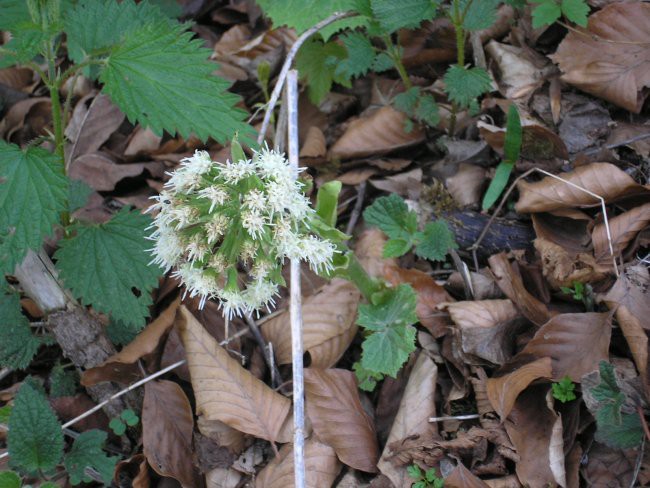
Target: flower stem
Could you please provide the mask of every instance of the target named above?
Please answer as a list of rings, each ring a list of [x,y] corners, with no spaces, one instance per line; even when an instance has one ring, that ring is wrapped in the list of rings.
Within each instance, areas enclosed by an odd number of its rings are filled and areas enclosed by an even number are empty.
[[[471,0],[470,0],[461,14],[460,8],[460,0],[453,0],[452,8],[449,13],[449,16],[454,26],[457,52],[457,65],[463,67],[465,63],[465,40],[466,34],[463,25],[463,21],[468,9],[471,4]],[[453,101],[451,111],[449,127],[449,135],[453,137],[455,130],[458,108],[458,104]]]
[[[372,295],[382,290],[383,286],[382,283],[370,276],[363,267],[354,253],[350,251],[349,256],[349,264],[343,276],[346,279],[354,283],[363,295],[366,300],[371,301]]]
[[[393,62],[399,75],[403,82],[407,91],[412,87],[412,83],[408,75],[401,59],[400,53],[398,48],[392,41],[389,35],[385,35],[383,39],[387,49],[387,53]]]

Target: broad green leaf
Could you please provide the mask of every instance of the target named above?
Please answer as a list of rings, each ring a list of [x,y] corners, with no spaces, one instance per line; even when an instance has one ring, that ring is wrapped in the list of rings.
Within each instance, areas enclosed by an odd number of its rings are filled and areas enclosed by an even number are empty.
[[[21,488],[22,485],[20,476],[16,473],[12,471],[0,471],[0,488]]]
[[[348,79],[365,75],[371,68],[375,59],[375,49],[372,45],[367,35],[359,32],[351,32],[338,37],[347,50],[347,58],[342,60],[337,66],[335,70],[335,75]]]
[[[432,127],[436,126],[440,121],[439,108],[433,96],[427,93],[420,96],[416,110],[414,115],[416,119]]]
[[[148,307],[151,303],[150,291],[157,285],[161,271],[157,266],[149,265],[150,255],[147,250],[151,245],[145,236],[145,229],[151,220],[136,211],[123,209],[108,222],[98,225],[79,226],[76,236],[62,240],[61,246],[55,255],[62,280],[72,290],[73,294],[102,313],[110,314],[113,319],[119,320],[136,328],[141,328],[149,314]]]
[[[588,22],[589,6],[585,0],[562,0],[561,10],[567,19],[583,27],[586,27]]]
[[[380,296],[373,303],[360,305],[357,323],[368,330],[375,331],[380,331],[393,326],[403,326],[412,324],[417,322],[417,316],[415,312],[415,306],[417,301],[417,297],[413,289],[409,285],[401,284],[394,288],[390,288],[382,292]]]
[[[363,214],[365,220],[367,224],[378,227],[391,239],[402,239],[410,242],[412,236],[417,230],[417,217],[415,212],[409,210],[408,207],[402,198],[395,194],[376,199],[373,204],[366,208]]]
[[[515,164],[504,161],[502,161],[497,167],[493,178],[484,196],[482,204],[482,208],[484,211],[490,208],[497,200],[507,185],[509,178]]]
[[[372,71],[379,73],[386,71],[395,67],[394,62],[391,57],[387,54],[381,51],[375,58],[372,65]]]
[[[7,436],[10,459],[10,464],[29,473],[52,470],[60,461],[63,454],[64,442],[61,426],[44,395],[39,392],[28,383],[24,383],[15,398],[13,409],[9,421],[9,431]]]
[[[223,143],[228,142],[238,131],[242,137],[249,137],[252,129],[243,122],[245,112],[234,107],[239,97],[227,91],[229,83],[211,73],[217,68],[215,64],[207,60],[210,51],[201,47],[203,41],[193,38],[192,32],[186,32],[187,26],[179,25],[172,26],[164,20],[150,24],[128,35],[123,42],[113,48],[100,75],[100,81],[105,84],[103,90],[126,115],[131,122],[138,122],[158,134],[162,134],[163,130],[173,134],[178,132],[186,139],[192,132],[202,140],[212,137]]]
[[[383,257],[389,258],[394,257],[398,257],[402,256],[408,252],[412,246],[412,242],[402,239],[389,239],[384,245],[383,253]]]
[[[597,425],[596,438],[599,441],[615,449],[627,449],[637,447],[642,441],[644,434],[643,428],[638,414],[632,414],[620,413],[620,405],[618,408],[614,405],[605,405],[597,411],[595,416]]]
[[[407,114],[411,116],[414,114],[420,95],[420,87],[413,87],[399,94],[394,97],[393,104],[396,109]]]
[[[22,24],[32,22],[32,20],[28,9],[26,0],[0,0],[0,9],[2,13],[0,17],[0,30],[5,31],[13,31]]]
[[[85,206],[90,196],[95,190],[82,180],[69,180],[69,190],[68,211],[72,213]]]
[[[78,379],[76,372],[73,370],[67,370],[60,364],[56,364],[51,371],[49,379],[50,385],[49,391],[51,398],[69,397],[74,396],[77,391]]]
[[[484,69],[477,67],[468,69],[457,65],[451,65],[447,71],[444,77],[445,88],[450,100],[457,103],[462,107],[468,107],[473,99],[491,90],[492,84],[489,74]]]
[[[421,470],[417,465],[414,464],[412,465],[407,466],[406,470],[408,475],[412,478],[418,480],[422,478],[423,474]]]
[[[366,370],[360,362],[355,362],[353,366],[359,389],[369,392],[373,391],[376,387],[378,382],[384,379],[384,375]]]
[[[325,43],[320,39],[315,38],[305,43],[300,49],[296,59],[296,65],[302,78],[307,80],[309,91],[309,98],[315,104],[320,103],[325,96],[330,90],[334,81],[336,68],[337,64],[346,58],[346,51],[344,47],[334,42],[329,42]]]
[[[372,11],[379,24],[385,29],[386,33],[390,33],[402,28],[417,28],[422,21],[433,18],[436,12],[438,2],[430,0],[403,0],[398,2],[394,0],[371,0]]]
[[[332,227],[336,226],[337,216],[338,199],[343,184],[339,181],[335,180],[324,184],[318,189],[316,201],[316,212],[326,224]]]
[[[7,52],[0,57],[0,68],[3,68],[28,62],[35,58],[40,52],[42,44],[48,37],[48,34],[42,30],[40,26],[30,22],[24,24],[12,34],[12,39],[6,44],[1,47]]]
[[[600,382],[598,385],[590,390],[591,393],[596,400],[600,402],[610,401],[614,401],[621,392],[616,380],[615,370],[612,364],[602,360],[599,364]]]
[[[474,31],[486,29],[492,26],[496,20],[497,9],[501,0],[472,0],[463,20],[463,27],[469,31]],[[463,0],[460,2],[461,6],[461,11],[464,11],[468,1],[471,0]]]
[[[53,226],[59,222],[59,214],[66,209],[66,201],[68,193],[68,182],[62,171],[62,166],[56,156],[43,149],[33,147],[23,151],[16,145],[0,141],[0,273],[11,273],[24,257],[28,249],[39,249],[45,237],[51,235]]]
[[[542,0],[544,1],[534,2],[540,4],[533,8],[532,15],[532,24],[534,28],[538,28],[547,25],[551,24],[561,17],[562,13],[560,5],[554,0]]]
[[[438,220],[436,221],[427,223],[423,232],[417,233],[416,238],[418,242],[415,249],[415,253],[421,257],[435,261],[443,261],[451,248],[456,250],[457,246],[454,235],[444,220]]]
[[[21,312],[19,297],[14,294],[9,295],[0,295],[0,366],[16,369],[26,369],[35,355],[42,342],[37,337],[32,334],[29,322]]]
[[[138,334],[139,330],[139,326],[135,328],[118,320],[109,320],[109,323],[106,328],[106,332],[109,338],[115,345],[125,345],[133,341]]]
[[[75,441],[70,451],[64,458],[64,464],[72,485],[76,485],[82,482],[91,482],[93,479],[85,474],[85,469],[88,467],[92,468],[98,472],[105,484],[110,485],[118,458],[117,456],[110,457],[105,454],[102,449],[107,437],[106,432],[95,429],[81,433]]]

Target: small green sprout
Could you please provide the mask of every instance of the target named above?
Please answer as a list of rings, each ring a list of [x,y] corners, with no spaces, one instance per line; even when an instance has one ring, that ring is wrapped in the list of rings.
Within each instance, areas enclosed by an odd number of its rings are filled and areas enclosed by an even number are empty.
[[[574,300],[578,300],[580,301],[584,300],[585,296],[585,288],[584,284],[580,282],[574,281],[572,287],[560,287],[561,291],[564,293],[572,296]]]
[[[412,488],[444,488],[444,479],[437,476],[435,468],[431,468],[423,472],[421,468],[415,464],[407,467],[407,472],[410,477],[416,480],[412,485]]]
[[[553,397],[563,403],[565,403],[576,399],[575,391],[575,385],[569,376],[566,376],[558,382],[552,383],[552,391]]]
[[[109,426],[114,433],[119,436],[123,435],[126,431],[128,426],[132,427],[138,424],[140,419],[134,411],[130,409],[125,409],[119,416],[114,418],[110,421]]]

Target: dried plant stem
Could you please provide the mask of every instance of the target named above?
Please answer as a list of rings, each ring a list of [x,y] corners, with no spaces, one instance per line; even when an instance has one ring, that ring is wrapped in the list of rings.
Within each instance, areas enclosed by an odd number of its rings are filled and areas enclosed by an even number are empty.
[[[290,265],[290,311],[292,354],[293,384],[294,432],[294,487],[299,488],[304,488],[305,483],[304,440],[305,435],[304,418],[304,381],[302,327],[302,298],[300,282],[301,274],[299,260],[292,259]],[[298,175],[299,151],[298,124],[298,74],[296,70],[289,70],[287,77],[286,95],[288,134],[288,158],[295,179]]]
[[[318,23],[300,35],[289,51],[283,65],[268,103],[263,121],[257,141],[259,145],[263,142],[270,123],[274,108],[278,101],[282,92],[285,80],[300,47],[306,40],[318,31],[336,21],[356,14],[348,12],[337,12]]]
[[[467,414],[465,415],[451,416],[431,417],[427,420],[432,423],[439,422],[455,420],[457,421],[472,420],[480,418],[480,414]]]

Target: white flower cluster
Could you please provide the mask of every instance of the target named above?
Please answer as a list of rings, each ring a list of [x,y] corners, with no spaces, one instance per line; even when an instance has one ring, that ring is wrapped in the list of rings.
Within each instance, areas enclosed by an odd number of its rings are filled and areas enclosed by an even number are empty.
[[[226,316],[240,315],[274,305],[279,286],[284,283],[281,272],[285,258],[305,260],[318,273],[331,271],[335,246],[310,232],[310,223],[314,213],[299,181],[283,154],[265,148],[250,159],[222,164],[213,162],[206,151],[196,151],[192,157],[183,159],[180,166],[174,171],[150,211],[157,212],[152,225],[154,231],[150,237],[155,243],[152,249],[153,261],[180,279],[191,297],[198,296],[202,308],[207,299],[218,299]]]

